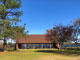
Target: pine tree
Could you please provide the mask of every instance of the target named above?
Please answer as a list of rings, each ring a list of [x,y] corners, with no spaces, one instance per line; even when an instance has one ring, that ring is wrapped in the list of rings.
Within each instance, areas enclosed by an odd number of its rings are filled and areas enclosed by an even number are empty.
[[[18,26],[18,24],[17,23],[21,21],[19,18],[22,14],[22,11],[19,11],[19,9],[21,6],[21,0],[0,0],[0,39],[3,39],[4,43],[4,51],[7,51],[7,40],[10,39],[16,39],[18,36],[23,34],[24,35],[25,34],[24,29],[25,29],[24,26]]]

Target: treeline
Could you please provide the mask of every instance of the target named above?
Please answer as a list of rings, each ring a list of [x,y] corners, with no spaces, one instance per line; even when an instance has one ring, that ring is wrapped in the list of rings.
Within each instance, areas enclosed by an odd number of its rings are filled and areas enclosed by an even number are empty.
[[[60,24],[55,26],[51,29],[48,29],[47,32],[47,37],[46,35],[47,40],[51,40],[53,44],[55,44],[56,45],[58,49],[60,49],[60,45],[65,44],[63,43],[71,42],[72,44],[72,42],[76,44],[78,49],[78,45],[80,33],[80,18],[77,19],[70,23],[70,25],[65,26]]]

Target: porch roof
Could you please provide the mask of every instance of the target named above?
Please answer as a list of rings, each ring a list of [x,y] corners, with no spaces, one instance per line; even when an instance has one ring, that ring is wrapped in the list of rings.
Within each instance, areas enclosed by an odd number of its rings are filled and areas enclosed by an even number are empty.
[[[41,35],[27,35],[26,34],[27,38],[20,37],[15,41],[18,41],[18,43],[51,43],[51,41],[46,40],[46,35],[45,34],[43,35],[39,34]]]

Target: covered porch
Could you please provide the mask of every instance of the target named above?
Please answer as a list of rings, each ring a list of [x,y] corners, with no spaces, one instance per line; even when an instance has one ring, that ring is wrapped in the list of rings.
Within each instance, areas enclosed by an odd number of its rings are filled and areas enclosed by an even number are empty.
[[[18,49],[37,49],[40,48],[38,49],[43,48],[52,48],[52,44],[48,43],[26,43],[22,44],[18,44]]]

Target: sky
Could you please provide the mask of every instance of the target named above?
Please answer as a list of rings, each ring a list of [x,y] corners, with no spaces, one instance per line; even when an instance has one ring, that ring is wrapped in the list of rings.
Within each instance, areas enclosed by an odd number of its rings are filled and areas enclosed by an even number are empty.
[[[49,29],[53,28],[54,25],[62,24],[66,26],[67,25],[71,23],[71,21],[72,21],[80,17],[80,0],[22,0],[22,5],[21,9],[23,12],[23,13],[22,17],[19,18],[23,21],[19,24],[21,25],[26,24],[26,30],[25,31],[29,30],[29,33],[27,34],[45,34],[47,29]]]

